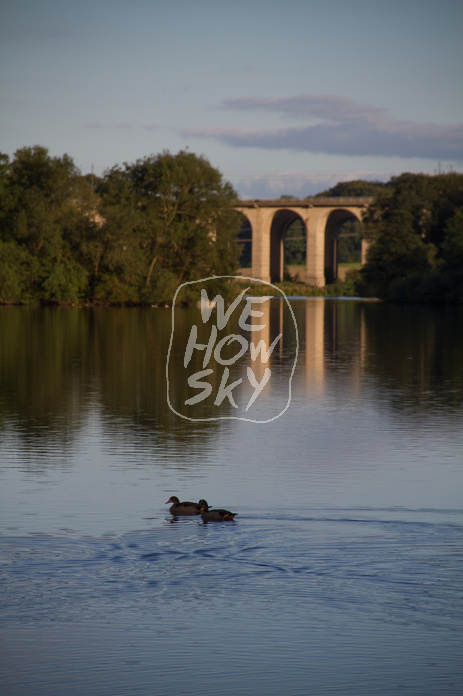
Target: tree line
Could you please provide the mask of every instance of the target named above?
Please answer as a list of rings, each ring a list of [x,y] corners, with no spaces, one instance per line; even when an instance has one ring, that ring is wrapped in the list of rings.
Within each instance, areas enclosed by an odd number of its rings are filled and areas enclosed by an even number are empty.
[[[168,152],[112,168],[99,178],[92,175],[82,176],[69,156],[52,157],[42,145],[18,149],[11,161],[3,154],[0,160],[0,302],[22,302],[157,303],[171,300],[179,284],[203,277],[233,274],[237,266],[239,250],[236,240],[241,218],[232,207],[238,196],[233,188],[206,159],[184,150],[175,155]]]
[[[410,302],[463,302],[463,175],[452,172],[432,176],[428,175],[405,173],[385,183],[357,181],[342,183],[320,195],[343,196],[372,196],[373,200],[364,217],[362,234],[369,243],[366,265],[354,275],[354,291],[363,296],[372,296],[389,301]]]
[[[0,154],[0,302],[45,302],[153,304],[171,301],[179,284],[210,276],[234,275],[239,265],[241,216],[232,208],[238,197],[236,191],[206,159],[184,150],[174,155],[168,151],[109,169],[102,177],[81,174],[69,156],[53,157],[41,146],[19,148],[12,159]],[[455,173],[428,175],[404,173],[386,183],[361,181],[342,182],[319,196],[368,196],[374,198],[364,218],[362,235],[369,241],[367,264],[348,279],[352,293],[394,301],[463,302],[463,175]],[[217,290],[226,295],[233,292],[228,285],[218,283]],[[195,300],[194,290],[186,288],[184,300]],[[301,234],[293,243],[304,244]]]

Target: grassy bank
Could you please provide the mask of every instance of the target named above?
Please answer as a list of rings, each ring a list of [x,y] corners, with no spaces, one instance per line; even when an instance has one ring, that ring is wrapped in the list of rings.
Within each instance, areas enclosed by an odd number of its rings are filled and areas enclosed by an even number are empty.
[[[288,281],[277,283],[273,284],[283,291],[288,297],[350,297],[359,296],[355,288],[355,280],[354,276],[350,275],[343,281],[339,280],[324,287],[313,286],[298,282]],[[254,296],[263,296],[269,294],[268,285],[256,283],[249,286],[248,294]]]

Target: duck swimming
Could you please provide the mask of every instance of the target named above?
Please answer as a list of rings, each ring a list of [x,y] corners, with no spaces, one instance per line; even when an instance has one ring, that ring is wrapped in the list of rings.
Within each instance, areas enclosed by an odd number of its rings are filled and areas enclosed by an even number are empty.
[[[227,510],[221,509],[214,509],[210,510],[206,501],[204,500],[199,500],[200,511],[202,518],[205,522],[212,521],[233,521],[233,520],[237,513],[233,513]]]
[[[167,504],[172,503],[172,504],[169,510],[172,515],[177,516],[190,516],[197,515],[201,514],[201,509],[199,504],[194,502],[186,501],[180,502],[178,497],[172,495],[166,503]]]

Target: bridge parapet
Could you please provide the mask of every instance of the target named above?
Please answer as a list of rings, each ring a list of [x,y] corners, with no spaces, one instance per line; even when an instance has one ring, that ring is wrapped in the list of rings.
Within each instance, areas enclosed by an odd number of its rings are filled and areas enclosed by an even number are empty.
[[[372,204],[374,199],[371,197],[311,197],[303,199],[293,199],[283,200],[279,199],[271,200],[262,199],[248,200],[237,200],[234,205],[237,208],[243,207],[248,208],[280,208],[278,209],[298,207],[304,208],[319,207],[341,207],[345,206],[354,207],[366,207]]]

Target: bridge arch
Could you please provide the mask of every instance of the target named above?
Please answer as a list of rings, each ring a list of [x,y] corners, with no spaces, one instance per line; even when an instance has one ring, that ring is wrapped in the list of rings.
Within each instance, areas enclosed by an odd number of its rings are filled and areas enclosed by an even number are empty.
[[[249,219],[244,213],[240,211],[241,215],[241,224],[240,231],[237,238],[238,245],[240,249],[240,255],[239,264],[240,268],[251,270],[252,266],[252,244],[253,240],[252,235],[252,225]]]
[[[302,220],[306,231],[306,261],[305,282],[310,285],[325,287],[327,269],[333,272],[335,258],[327,257],[327,241],[337,243],[336,230],[344,220],[356,218],[361,221],[362,213],[373,200],[373,198],[314,198],[302,200],[283,201],[238,201],[234,207],[248,219],[252,229],[252,276],[268,282],[277,281],[282,278],[284,261],[283,252],[284,239],[289,226],[297,219]],[[362,249],[362,264],[365,257],[365,249]]]
[[[271,237],[270,242],[270,278],[271,282],[280,282],[284,280],[285,260],[284,248],[286,236],[289,229],[294,222],[299,221],[305,226],[304,220],[296,211],[289,209],[283,209],[276,212],[272,220],[270,233]]]
[[[327,284],[336,280],[338,276],[339,239],[344,223],[354,220],[362,223],[361,215],[356,211],[339,208],[329,213],[326,223],[325,232],[325,280]]]

